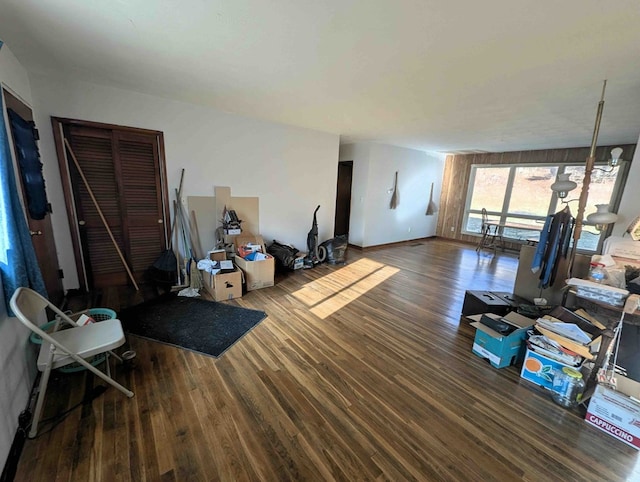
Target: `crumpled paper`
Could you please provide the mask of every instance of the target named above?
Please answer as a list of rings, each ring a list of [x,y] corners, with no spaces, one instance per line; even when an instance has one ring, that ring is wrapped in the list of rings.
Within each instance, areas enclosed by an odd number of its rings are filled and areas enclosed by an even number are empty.
[[[199,291],[198,290],[194,288],[188,287],[189,288],[185,288],[178,292],[178,296],[191,297],[199,297],[200,295]]]

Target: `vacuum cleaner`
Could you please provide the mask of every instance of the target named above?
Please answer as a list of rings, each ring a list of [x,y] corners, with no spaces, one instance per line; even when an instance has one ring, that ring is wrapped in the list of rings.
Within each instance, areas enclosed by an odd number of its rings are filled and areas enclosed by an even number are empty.
[[[327,254],[326,248],[318,244],[318,234],[317,213],[320,208],[319,204],[314,212],[311,230],[308,232],[307,239],[308,254],[303,261],[303,266],[305,269],[312,268],[316,265],[325,261]]]

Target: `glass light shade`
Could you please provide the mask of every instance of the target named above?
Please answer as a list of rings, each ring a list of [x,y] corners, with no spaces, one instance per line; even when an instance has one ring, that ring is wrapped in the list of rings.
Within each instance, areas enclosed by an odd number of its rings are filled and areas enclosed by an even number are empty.
[[[619,147],[611,149],[611,158],[609,161],[609,165],[613,167],[617,166],[622,159],[621,158],[623,151],[623,149]]]
[[[577,184],[569,179],[571,173],[562,173],[558,175],[556,181],[550,186],[551,190],[557,193],[558,198],[564,199],[568,194],[568,192],[576,188]]]
[[[614,223],[617,221],[618,217],[615,213],[609,212],[609,204],[597,204],[596,207],[597,211],[588,215],[586,219],[590,224],[595,224],[597,230],[603,230],[606,225]]]

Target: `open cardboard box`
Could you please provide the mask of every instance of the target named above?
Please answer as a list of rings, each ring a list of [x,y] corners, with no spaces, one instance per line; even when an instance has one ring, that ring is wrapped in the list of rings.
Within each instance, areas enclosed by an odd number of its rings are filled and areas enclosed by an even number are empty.
[[[245,274],[247,291],[250,291],[262,288],[269,287],[274,285],[275,264],[275,260],[272,255],[267,255],[267,258],[259,261],[248,261],[238,256],[234,257],[237,265]],[[262,253],[267,254],[266,248],[262,236],[258,235],[243,234],[236,237],[235,241],[236,251],[241,246],[249,244],[260,244]]]
[[[294,270],[302,269],[304,266],[304,259],[307,255],[307,253],[303,252],[297,252],[293,267]]]
[[[234,272],[219,272],[214,275],[207,271],[201,270],[204,287],[215,301],[223,301],[242,297],[242,272],[234,266]],[[224,249],[217,249],[208,252],[209,259],[213,261],[226,261],[226,253]]]
[[[534,321],[515,312],[511,312],[503,316],[490,313],[469,316],[468,318],[473,321],[471,325],[477,329],[472,350],[474,354],[483,358],[487,358],[495,368],[502,368],[515,363],[520,359],[523,352],[523,343],[526,337],[526,333]],[[503,321],[513,326],[515,329],[511,334],[504,335],[483,324],[480,320],[483,316],[487,316],[496,320]]]
[[[581,367],[575,367],[561,362],[531,349],[527,346],[520,374],[520,377],[546,389],[553,390],[553,381],[556,371],[560,370],[564,367],[569,367],[578,369]]]
[[[640,383],[634,381],[620,375],[616,375],[617,383],[617,391],[601,384],[597,385],[594,393],[590,399],[585,421],[635,449],[640,451]]]
[[[240,270],[236,269],[235,271],[228,273],[220,273],[213,275],[206,271],[201,271],[203,278],[203,283],[205,288],[215,301],[223,301],[242,297],[242,274]]]

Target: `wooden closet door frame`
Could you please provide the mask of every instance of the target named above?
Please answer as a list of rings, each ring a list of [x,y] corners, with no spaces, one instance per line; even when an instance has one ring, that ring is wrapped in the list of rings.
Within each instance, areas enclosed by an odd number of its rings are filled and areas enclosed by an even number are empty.
[[[61,176],[62,185],[69,224],[80,289],[87,291],[89,285],[78,225],[79,219],[75,208],[74,197],[69,169],[69,163],[73,161],[68,158],[64,143],[64,137],[63,130],[64,126],[73,126],[94,128],[139,134],[152,135],[156,137],[157,141],[158,157],[161,186],[163,219],[165,238],[165,247],[168,249],[170,233],[170,215],[163,133],[159,131],[81,120],[56,117],[51,117],[54,138]],[[115,182],[121,182],[117,178]]]

